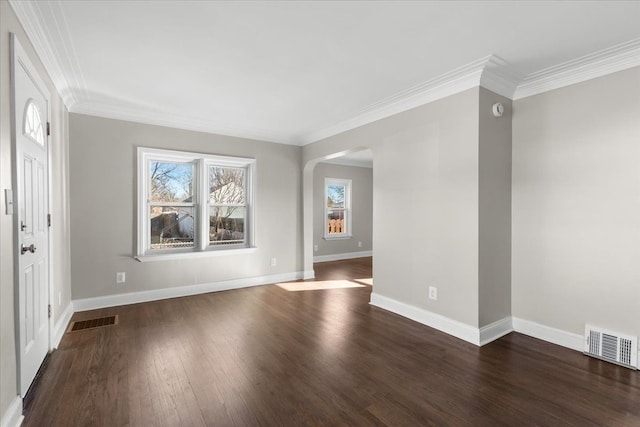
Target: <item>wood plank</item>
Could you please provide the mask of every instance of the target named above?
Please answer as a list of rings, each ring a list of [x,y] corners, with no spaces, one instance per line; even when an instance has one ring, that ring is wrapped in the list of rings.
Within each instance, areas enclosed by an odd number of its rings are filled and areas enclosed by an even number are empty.
[[[73,320],[119,314],[119,325],[65,334],[58,350],[53,353],[25,416],[24,426],[334,426],[339,425],[410,426],[640,426],[640,373],[587,357],[573,351],[515,333],[480,348],[394,314],[369,305],[371,286],[316,290],[290,291],[271,285],[77,313]],[[371,278],[372,258],[316,263],[316,281],[347,280],[362,284]]]

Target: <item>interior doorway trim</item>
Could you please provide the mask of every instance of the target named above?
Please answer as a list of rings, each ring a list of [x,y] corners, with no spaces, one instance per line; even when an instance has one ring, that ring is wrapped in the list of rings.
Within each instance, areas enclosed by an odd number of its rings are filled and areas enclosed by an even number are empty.
[[[314,260],[314,253],[313,249],[314,241],[314,232],[313,228],[314,216],[314,170],[316,165],[321,162],[341,157],[353,153],[365,150],[373,150],[373,148],[364,146],[359,146],[336,152],[308,160],[303,168],[303,262],[304,280],[316,278],[313,266]]]

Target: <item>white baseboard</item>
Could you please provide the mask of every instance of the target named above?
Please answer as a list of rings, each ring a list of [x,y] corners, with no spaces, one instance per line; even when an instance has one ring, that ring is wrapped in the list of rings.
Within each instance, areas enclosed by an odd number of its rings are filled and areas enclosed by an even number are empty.
[[[265,276],[261,276],[208,283],[175,287],[169,288],[119,294],[109,295],[98,297],[81,299],[72,301],[75,311],[82,311],[158,300],[234,289],[291,281],[301,279],[305,276],[303,271],[294,272]]]
[[[372,256],[372,251],[360,251],[358,252],[353,252],[337,254],[324,255],[314,256],[313,261],[314,263],[323,262],[334,261],[357,258],[368,257]]]
[[[303,279],[305,280],[310,279],[314,279],[315,277],[315,271],[313,270],[303,271]]]
[[[370,304],[379,307],[415,321],[434,328],[473,344],[480,345],[480,332],[478,328],[446,317],[390,298],[382,296],[373,292],[371,296]]]
[[[539,339],[549,342],[581,352],[584,352],[584,337],[581,335],[554,328],[531,321],[513,317],[513,329],[517,332]]]
[[[491,342],[503,336],[513,332],[513,326],[511,317],[506,317],[488,325],[481,327],[479,331],[479,345],[482,346]]]
[[[55,324],[54,329],[51,346],[53,349],[57,348],[68,326],[72,316],[74,312],[73,307],[73,303],[70,301],[66,308]]]
[[[16,396],[0,419],[0,427],[19,427],[22,423],[24,417],[22,414],[23,407],[22,406],[22,400],[20,396]]]
[[[513,317],[507,317],[479,329],[469,325],[387,297],[372,292],[370,304],[382,308],[439,330],[448,334],[476,345],[482,346],[503,336],[513,331],[520,333],[580,352],[584,352],[584,336],[554,328],[531,321]]]

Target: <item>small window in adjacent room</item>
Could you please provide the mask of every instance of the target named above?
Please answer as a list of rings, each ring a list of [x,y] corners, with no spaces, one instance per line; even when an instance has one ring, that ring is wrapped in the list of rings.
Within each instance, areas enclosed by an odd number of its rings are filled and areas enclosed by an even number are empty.
[[[166,258],[189,257],[196,253],[210,253],[227,250],[253,247],[253,182],[255,159],[250,159],[145,148],[138,148],[138,241],[137,258],[142,261],[145,257],[157,259],[160,255]]]
[[[325,178],[325,231],[324,235],[325,239],[351,238],[351,180],[343,179]]]

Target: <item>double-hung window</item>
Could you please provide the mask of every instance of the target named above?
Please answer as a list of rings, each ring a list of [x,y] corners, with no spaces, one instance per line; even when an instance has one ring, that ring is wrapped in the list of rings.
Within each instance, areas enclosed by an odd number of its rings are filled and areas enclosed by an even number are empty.
[[[138,226],[137,259],[143,260],[188,257],[195,253],[204,254],[224,250],[250,248],[254,246],[254,202],[253,184],[255,160],[251,159],[146,148],[140,147],[138,151]]]
[[[324,235],[325,239],[330,239],[351,238],[351,220],[352,216],[351,211],[351,180],[343,179],[325,178],[325,231]]]

